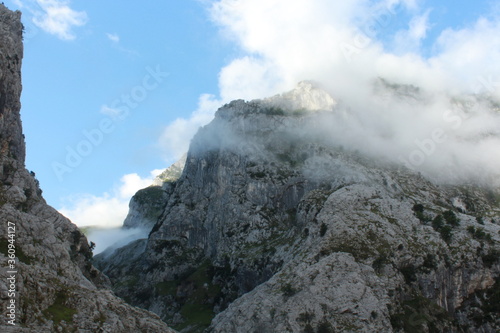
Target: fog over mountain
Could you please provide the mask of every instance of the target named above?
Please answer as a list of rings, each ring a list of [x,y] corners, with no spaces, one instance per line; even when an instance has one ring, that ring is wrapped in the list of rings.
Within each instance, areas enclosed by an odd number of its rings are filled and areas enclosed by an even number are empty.
[[[290,90],[300,81],[311,80],[317,83],[338,102],[335,115],[325,120],[323,132],[348,149],[358,150],[403,164],[442,182],[470,181],[480,174],[481,182],[498,183],[500,156],[497,152],[500,127],[498,78],[495,73],[499,73],[500,27],[496,8],[472,24],[454,29],[450,27],[440,32],[434,41],[427,35],[433,30],[432,10],[420,1],[351,1],[347,4],[328,1],[234,1],[227,0],[214,3],[210,11],[214,22],[220,26],[221,33],[240,47],[242,55],[231,62],[221,70],[219,79],[220,97],[202,96],[199,108],[190,119],[180,119],[164,130],[161,141],[168,151],[179,154],[187,150],[187,143],[198,127],[210,120],[215,106],[234,99],[250,99],[267,97]],[[405,28],[396,29],[405,20]]]

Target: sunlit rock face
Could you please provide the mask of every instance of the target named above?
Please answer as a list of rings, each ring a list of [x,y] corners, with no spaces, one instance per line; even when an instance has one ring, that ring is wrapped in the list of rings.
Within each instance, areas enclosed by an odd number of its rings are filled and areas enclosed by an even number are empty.
[[[176,180],[165,182],[161,188],[168,192],[148,239],[132,243],[99,262],[99,266],[111,279],[115,291],[133,304],[153,311],[173,327],[184,332],[198,332],[206,329],[210,332],[417,332],[447,331],[494,332],[500,328],[498,315],[500,216],[499,189],[470,185],[440,185],[398,164],[379,157],[351,150],[333,139],[326,125],[350,111],[312,83],[303,82],[293,91],[267,99],[250,101],[237,100],[221,107],[210,124],[200,129],[192,141],[182,173]],[[397,99],[416,100],[414,87],[397,86],[393,90]]]
[[[302,81],[291,91],[286,93],[274,96],[263,100],[263,102],[292,111],[297,110],[320,111],[332,111],[337,103],[330,94],[316,86],[313,82],[306,81]]]
[[[131,306],[113,294],[109,287],[109,280],[91,265],[92,251],[85,236],[69,220],[47,205],[42,196],[42,192],[33,172],[25,170],[25,146],[20,117],[21,65],[23,54],[21,13],[10,11],[0,3],[0,220],[2,231],[0,235],[0,282],[2,313],[0,324],[0,332],[160,332],[170,332],[168,326],[152,313]],[[16,258],[12,268],[7,266],[9,244],[14,244]],[[7,306],[12,304],[14,308],[7,317]]]

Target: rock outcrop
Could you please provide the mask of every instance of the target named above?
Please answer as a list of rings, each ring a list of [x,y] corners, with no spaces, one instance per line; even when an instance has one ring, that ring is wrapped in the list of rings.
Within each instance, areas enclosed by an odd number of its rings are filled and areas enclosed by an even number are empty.
[[[144,228],[150,231],[164,210],[166,202],[174,187],[175,181],[181,176],[187,156],[183,156],[180,160],[168,168],[155,178],[152,185],[137,192],[132,198],[129,204],[129,211],[124,221],[123,226],[124,229],[137,228]]]
[[[147,240],[137,241],[117,251],[107,259],[99,262],[99,266],[112,282],[114,291],[132,304],[151,310],[173,327],[184,332],[398,332],[497,332],[500,328],[499,308],[500,282],[500,198],[498,190],[469,185],[459,186],[438,185],[400,166],[346,150],[330,139],[323,123],[335,120],[335,114],[342,111],[333,98],[305,83],[296,91],[268,99],[248,102],[234,101],[220,108],[211,124],[200,129],[192,141],[183,172],[179,179],[169,183],[164,207]]]
[[[25,169],[25,146],[20,117],[21,65],[23,55],[21,13],[9,11],[2,3],[0,7],[0,212],[1,233],[0,240],[0,283],[2,316],[0,322],[0,331],[6,332],[173,332],[154,314],[131,306],[113,294],[109,287],[109,280],[91,265],[92,251],[85,237],[74,224],[46,204],[34,173]],[[10,261],[9,255],[17,258]]]

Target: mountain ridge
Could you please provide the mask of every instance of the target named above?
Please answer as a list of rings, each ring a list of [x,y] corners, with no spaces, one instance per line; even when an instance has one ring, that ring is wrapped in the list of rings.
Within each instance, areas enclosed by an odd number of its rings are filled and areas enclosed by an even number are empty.
[[[118,295],[126,296],[131,303],[154,311],[171,326],[183,332],[269,332],[360,331],[401,332],[405,331],[494,332],[499,326],[499,318],[492,312],[499,285],[495,282],[499,275],[499,210],[498,191],[475,186],[439,185],[400,165],[350,150],[328,139],[324,132],[324,121],[344,110],[337,103],[327,110],[300,108],[286,100],[288,93],[283,104],[278,100],[233,101],[221,107],[212,122],[198,131],[191,143],[182,175],[175,181],[167,182],[169,189],[164,208],[148,237],[116,251],[98,265],[110,278]],[[127,275],[128,267],[140,267],[138,274]],[[475,301],[479,294],[483,306]]]

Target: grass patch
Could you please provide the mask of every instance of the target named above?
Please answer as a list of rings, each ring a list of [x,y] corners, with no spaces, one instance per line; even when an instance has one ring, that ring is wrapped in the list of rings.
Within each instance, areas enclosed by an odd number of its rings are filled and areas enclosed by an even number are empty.
[[[19,246],[15,243],[15,255],[18,260],[28,265],[31,265],[33,258],[30,257],[25,254]],[[7,258],[8,256],[8,248],[9,242],[8,240],[4,238],[0,238],[0,253],[4,254]]]
[[[174,327],[175,329],[180,331],[186,328],[190,328],[188,332],[199,333],[204,331],[210,324],[215,314],[214,313],[211,306],[207,304],[186,304],[182,306],[180,311],[181,315],[185,318],[185,323],[181,324]]]
[[[477,228],[473,226],[468,226],[467,229],[467,231],[471,234],[474,239],[479,240],[485,240],[491,243],[493,243],[493,239],[491,235],[492,234],[490,234],[484,230],[484,228],[479,227]]]
[[[164,191],[161,186],[151,186],[146,188],[145,188],[138,191],[134,196],[134,200],[140,204],[145,204],[145,203],[158,201],[162,199],[164,194]]]
[[[213,311],[214,302],[221,294],[221,290],[220,286],[213,284],[212,281],[214,269],[209,260],[205,260],[197,269],[187,276],[178,280],[162,282],[156,285],[157,291],[160,295],[170,295],[175,296],[178,286],[183,285],[190,285],[192,291],[186,298],[177,298],[177,301],[181,303],[180,309],[180,313],[184,319],[184,322],[174,327],[175,329],[180,331],[186,329],[190,332],[203,332],[210,324],[215,315]]]
[[[68,297],[66,293],[62,291],[59,291],[56,296],[54,303],[42,312],[45,316],[51,318],[54,322],[55,325],[59,325],[60,321],[64,321],[69,323],[73,322],[73,317],[77,312],[76,310],[65,305]]]
[[[175,296],[177,289],[178,285],[178,281],[165,281],[163,282],[157,283],[155,286],[158,294],[163,296],[172,295],[170,296]]]

